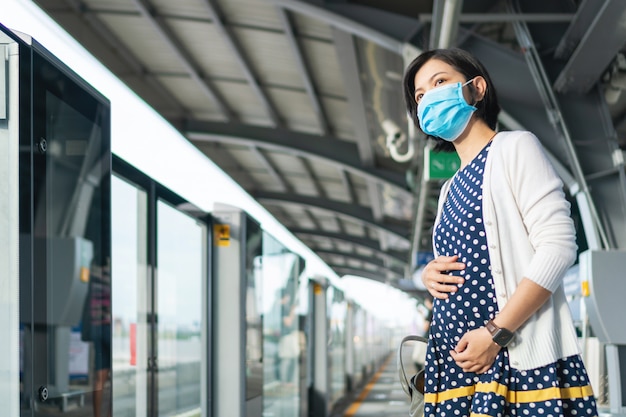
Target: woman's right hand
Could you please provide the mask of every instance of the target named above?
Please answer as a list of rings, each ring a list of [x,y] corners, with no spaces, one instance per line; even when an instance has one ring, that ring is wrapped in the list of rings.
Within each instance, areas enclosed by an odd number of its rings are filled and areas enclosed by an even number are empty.
[[[449,275],[449,272],[455,270],[463,270],[466,265],[458,261],[458,255],[452,256],[440,256],[431,261],[424,267],[421,278],[426,288],[433,297],[441,299],[447,299],[450,293],[456,292],[459,289],[458,284],[462,284],[466,281],[462,277]]]

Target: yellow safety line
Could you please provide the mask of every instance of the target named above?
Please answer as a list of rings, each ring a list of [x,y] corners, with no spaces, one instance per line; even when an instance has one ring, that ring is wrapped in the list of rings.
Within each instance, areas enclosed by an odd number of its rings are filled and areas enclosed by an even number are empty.
[[[390,355],[380,368],[368,383],[358,397],[347,410],[343,417],[351,417],[355,415],[361,404],[366,398],[380,376],[391,359],[392,355]]]

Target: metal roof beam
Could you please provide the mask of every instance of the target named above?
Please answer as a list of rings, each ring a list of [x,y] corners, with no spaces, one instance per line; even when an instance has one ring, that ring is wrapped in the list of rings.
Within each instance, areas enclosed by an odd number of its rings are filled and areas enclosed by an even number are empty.
[[[322,228],[317,218],[312,214],[310,210],[304,209],[306,210],[302,210],[309,219],[316,229],[320,229]]]
[[[279,7],[278,11],[286,36],[296,60],[297,65],[302,77],[306,92],[309,97],[321,129],[322,134],[326,135],[330,132],[328,122],[311,77],[310,71],[297,39],[294,33],[293,26],[288,11]]]
[[[354,203],[358,201],[358,199],[351,180],[349,177],[347,172],[343,169],[338,169],[339,174],[341,178],[346,194],[349,198],[349,203]]]
[[[199,66],[193,59],[183,44],[177,38],[173,31],[168,27],[163,18],[158,15],[155,8],[150,4],[148,0],[133,0],[134,4],[143,16],[147,19],[173,53],[176,54],[179,60],[191,77],[200,87],[203,92],[212,102],[216,104],[227,121],[237,120],[237,118],[232,110],[227,106],[224,98],[218,93],[216,88],[204,76]]]
[[[328,264],[332,269],[345,275],[352,275],[366,278],[371,279],[387,284],[389,279],[400,279],[405,276],[385,270],[381,271],[378,267],[377,271],[373,271],[362,268],[357,268],[350,266],[346,265],[342,265]]]
[[[371,181],[367,181],[367,187],[370,204],[374,218],[378,221],[380,221],[384,218],[383,199],[377,182]]]
[[[247,169],[240,164],[220,143],[204,143],[199,146],[200,150],[206,153],[210,153],[211,158],[219,160],[223,165],[229,167],[228,174],[231,177],[240,185],[245,189],[254,188],[260,185],[257,179],[254,178],[249,169]]]
[[[352,259],[357,260],[361,262],[372,264],[390,271],[395,271],[392,267],[387,266],[382,258],[375,258],[362,255],[359,254],[340,251],[322,250],[314,250],[316,254],[320,255],[321,257],[326,256],[337,256],[342,257],[348,259]]]
[[[316,251],[314,252],[327,262],[331,262],[329,257],[339,257],[343,259],[346,264],[350,260],[359,262],[363,264],[368,264],[374,266],[378,268],[382,268],[386,269],[381,261],[374,258],[370,258],[360,255],[352,255],[340,252],[326,250],[324,251]]]
[[[332,269],[339,268],[343,269],[347,268],[354,270],[364,271],[375,274],[377,273],[382,275],[385,279],[386,284],[390,280],[397,280],[404,277],[403,273],[385,267],[368,261],[362,261],[359,259],[345,259],[342,263],[339,259],[337,262],[332,262],[328,261],[327,263]],[[360,265],[355,263],[355,261],[360,262]]]
[[[348,102],[352,124],[355,130],[355,136],[360,158],[364,166],[374,166],[374,153],[372,147],[373,139],[369,127],[368,118],[365,110],[364,103],[366,103],[359,75],[360,73],[353,35],[333,28],[333,36],[340,68],[348,98]]]
[[[262,164],[269,173],[272,178],[279,184],[284,192],[289,192],[294,191],[290,185],[280,173],[275,164],[262,152],[264,151],[258,148],[258,147],[253,145],[249,145],[249,149]]]
[[[474,23],[478,24],[489,23],[505,23],[519,21],[524,21],[528,23],[566,23],[571,22],[575,15],[572,13],[521,13],[512,15],[507,13],[461,13],[458,18],[458,23]],[[419,14],[419,21],[425,23],[433,22],[436,18],[435,14],[425,14]]]
[[[216,28],[232,52],[239,63],[243,71],[247,81],[254,91],[257,97],[263,104],[274,126],[280,127],[284,124],[280,117],[276,108],[263,90],[260,84],[252,70],[252,67],[241,46],[231,29],[226,26],[221,12],[215,0],[204,0],[203,2]]]
[[[375,251],[380,257],[388,259],[393,262],[406,263],[407,253],[393,250],[388,250],[384,251],[380,249],[379,242],[369,238],[346,234],[342,234],[320,230],[301,229],[295,228],[289,228],[290,232],[302,239],[306,240],[306,237],[321,237],[336,241],[341,241]]]
[[[345,17],[333,11],[299,0],[269,0],[278,6],[305,15],[313,19],[322,21],[333,27],[358,37],[366,39],[384,48],[400,54],[402,53],[403,46],[403,42],[396,39],[395,37],[372,28],[366,24],[360,23],[350,18]]]
[[[370,227],[385,233],[391,234],[408,243],[407,232],[407,228],[396,224],[381,223],[375,220],[372,215],[370,209],[358,205],[323,199],[293,193],[285,194],[261,191],[252,192],[252,196],[262,203],[290,204],[324,210],[331,212],[341,218],[346,218],[350,220],[365,224]]]
[[[624,46],[626,38],[626,3],[622,0],[606,0],[595,16],[563,69],[556,79],[553,86],[555,90],[561,93],[573,92],[585,94],[595,85],[616,55]],[[577,16],[576,21],[588,22],[590,17],[588,8],[583,8]],[[561,43],[565,44],[575,41],[575,37],[569,32]],[[567,48],[563,46],[558,52],[564,53]]]
[[[186,135],[193,143],[214,142],[227,143],[245,146],[251,144],[260,147],[309,158],[318,158],[331,165],[371,180],[387,184],[393,187],[407,198],[412,198],[411,194],[406,188],[406,180],[403,174],[375,167],[363,167],[357,155],[356,145],[333,137],[314,135],[300,132],[237,124],[192,121],[187,124]]]
[[[604,1],[590,1],[588,0],[581,3],[575,15],[570,19],[570,23],[565,33],[562,37],[553,55],[559,59],[569,59],[574,51],[589,29],[592,25],[593,21],[600,11],[604,4]],[[523,16],[523,13],[516,13],[511,16]],[[529,21],[524,19],[528,23]]]
[[[92,29],[100,36],[101,40],[115,50],[117,55],[123,59],[130,68],[134,75],[148,83],[154,90],[168,101],[175,108],[177,113],[176,117],[181,117],[187,114],[188,110],[167,90],[147,68],[143,66],[135,56],[115,34],[95,16],[95,14],[84,2],[77,0],[66,0],[75,13],[88,22]],[[123,75],[117,74],[117,76],[123,79]]]
[[[305,171],[313,184],[316,191],[320,197],[327,198],[327,192],[322,186],[315,172],[312,167],[310,162],[307,158],[299,157]]]

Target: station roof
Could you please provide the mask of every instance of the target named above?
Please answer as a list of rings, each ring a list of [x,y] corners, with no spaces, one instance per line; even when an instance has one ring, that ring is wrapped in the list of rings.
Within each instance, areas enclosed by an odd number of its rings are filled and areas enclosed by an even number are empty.
[[[408,125],[400,84],[405,66],[423,49],[456,45],[475,53],[488,66],[501,97],[503,127],[549,132],[551,123],[545,100],[537,86],[542,75],[533,73],[529,57],[541,62],[557,94],[585,94],[600,83],[615,93],[605,100],[622,146],[626,125],[626,107],[621,92],[626,86],[626,60],[623,53],[626,26],[620,23],[626,7],[619,1],[532,0],[521,2],[497,0],[326,0],[34,0],[42,8],[124,82],[263,205],[339,274],[369,277],[419,296],[409,278],[418,264],[418,254],[431,252],[430,237],[440,181],[424,178],[424,138]],[[567,169],[571,165],[560,145],[546,145]],[[397,148],[387,146],[390,137],[399,140]]]

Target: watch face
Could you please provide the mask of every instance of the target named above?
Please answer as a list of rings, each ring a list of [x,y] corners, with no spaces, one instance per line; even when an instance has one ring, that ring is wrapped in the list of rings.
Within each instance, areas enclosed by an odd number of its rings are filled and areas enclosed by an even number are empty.
[[[514,335],[512,332],[506,329],[500,328],[493,336],[493,341],[499,345],[503,347],[507,346],[511,341]]]

